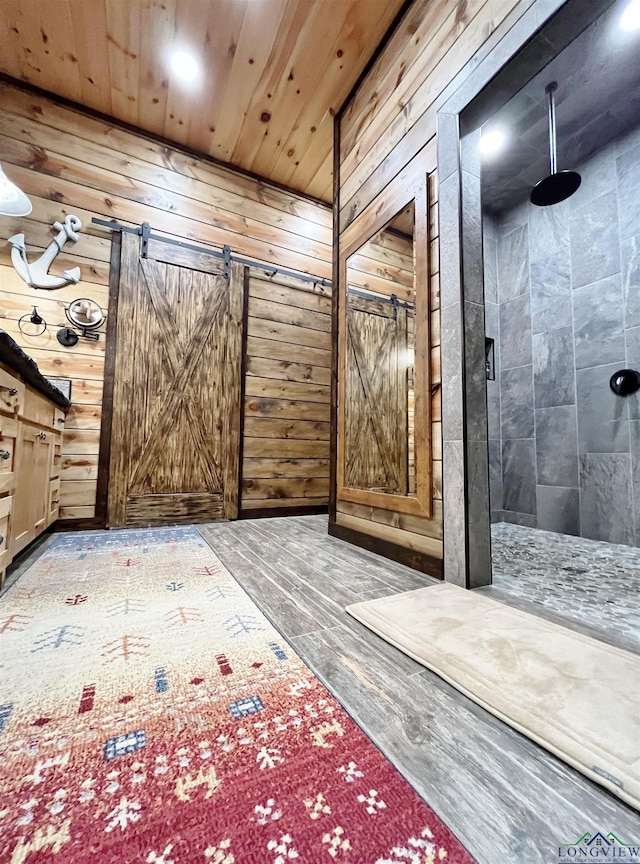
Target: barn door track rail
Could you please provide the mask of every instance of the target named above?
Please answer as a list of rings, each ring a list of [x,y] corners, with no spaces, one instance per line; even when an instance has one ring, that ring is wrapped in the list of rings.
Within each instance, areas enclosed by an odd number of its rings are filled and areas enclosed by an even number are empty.
[[[324,287],[332,287],[332,282],[328,279],[290,270],[276,266],[271,267],[262,262],[234,255],[230,246],[224,245],[221,251],[154,234],[149,223],[145,222],[137,227],[128,226],[117,222],[93,217],[92,223],[109,229],[137,235],[141,237],[141,257],[146,258],[148,254],[148,246],[149,240],[156,240],[164,243],[222,259],[224,263],[223,276],[228,279],[230,262],[234,261],[242,265],[262,270],[270,277],[279,274]]]
[[[393,313],[394,321],[397,317],[397,310],[401,308],[413,311],[416,305],[412,302],[400,300],[395,293],[389,296],[378,296],[369,292],[349,287],[347,291],[347,296],[354,296],[365,299],[374,301],[383,304],[389,304],[393,306]]]

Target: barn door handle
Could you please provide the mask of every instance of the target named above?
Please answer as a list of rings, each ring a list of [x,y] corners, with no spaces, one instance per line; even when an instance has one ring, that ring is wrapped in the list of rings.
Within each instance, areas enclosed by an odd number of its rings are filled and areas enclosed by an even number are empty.
[[[9,459],[11,455],[10,451],[4,450],[0,450],[0,459],[5,460]]]

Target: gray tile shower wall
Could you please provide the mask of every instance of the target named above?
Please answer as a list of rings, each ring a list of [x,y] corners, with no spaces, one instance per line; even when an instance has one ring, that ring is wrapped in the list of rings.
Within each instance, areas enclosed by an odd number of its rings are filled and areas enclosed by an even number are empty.
[[[497,262],[498,226],[490,215],[483,215],[483,223],[484,294],[485,298],[485,332],[487,337],[494,340],[494,368],[495,380],[487,380],[487,408],[489,451],[490,498],[491,522],[503,522],[502,461],[501,409],[500,384],[500,339]]]
[[[484,216],[485,298],[485,334],[495,340],[496,380],[487,382],[490,476],[490,501],[492,522],[504,521],[609,542],[640,546],[640,393],[623,400],[609,390],[609,377],[619,368],[640,368],[640,133],[638,129],[604,149],[578,168],[584,181],[575,196],[554,207],[536,208],[527,201],[498,218]]]

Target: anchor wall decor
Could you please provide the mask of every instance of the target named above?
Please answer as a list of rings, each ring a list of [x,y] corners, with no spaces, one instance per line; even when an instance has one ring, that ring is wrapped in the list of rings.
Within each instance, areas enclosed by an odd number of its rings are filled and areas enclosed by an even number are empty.
[[[12,262],[19,276],[31,287],[49,290],[61,288],[66,285],[79,282],[81,275],[80,267],[75,267],[67,270],[60,276],[51,275],[47,272],[55,258],[62,249],[66,242],[71,241],[76,242],[79,238],[78,232],[82,227],[81,221],[77,216],[69,214],[65,218],[63,223],[56,221],[53,226],[58,232],[49,246],[35,262],[29,263],[27,256],[24,233],[11,236],[8,240],[12,247]]]

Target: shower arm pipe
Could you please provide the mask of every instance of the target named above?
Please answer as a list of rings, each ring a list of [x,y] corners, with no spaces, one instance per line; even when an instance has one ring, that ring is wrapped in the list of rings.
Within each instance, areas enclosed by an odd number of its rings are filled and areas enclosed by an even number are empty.
[[[550,174],[553,175],[557,173],[557,154],[556,131],[556,118],[554,94],[558,87],[557,82],[553,81],[546,86],[546,91],[548,98],[549,134],[550,166]]]

